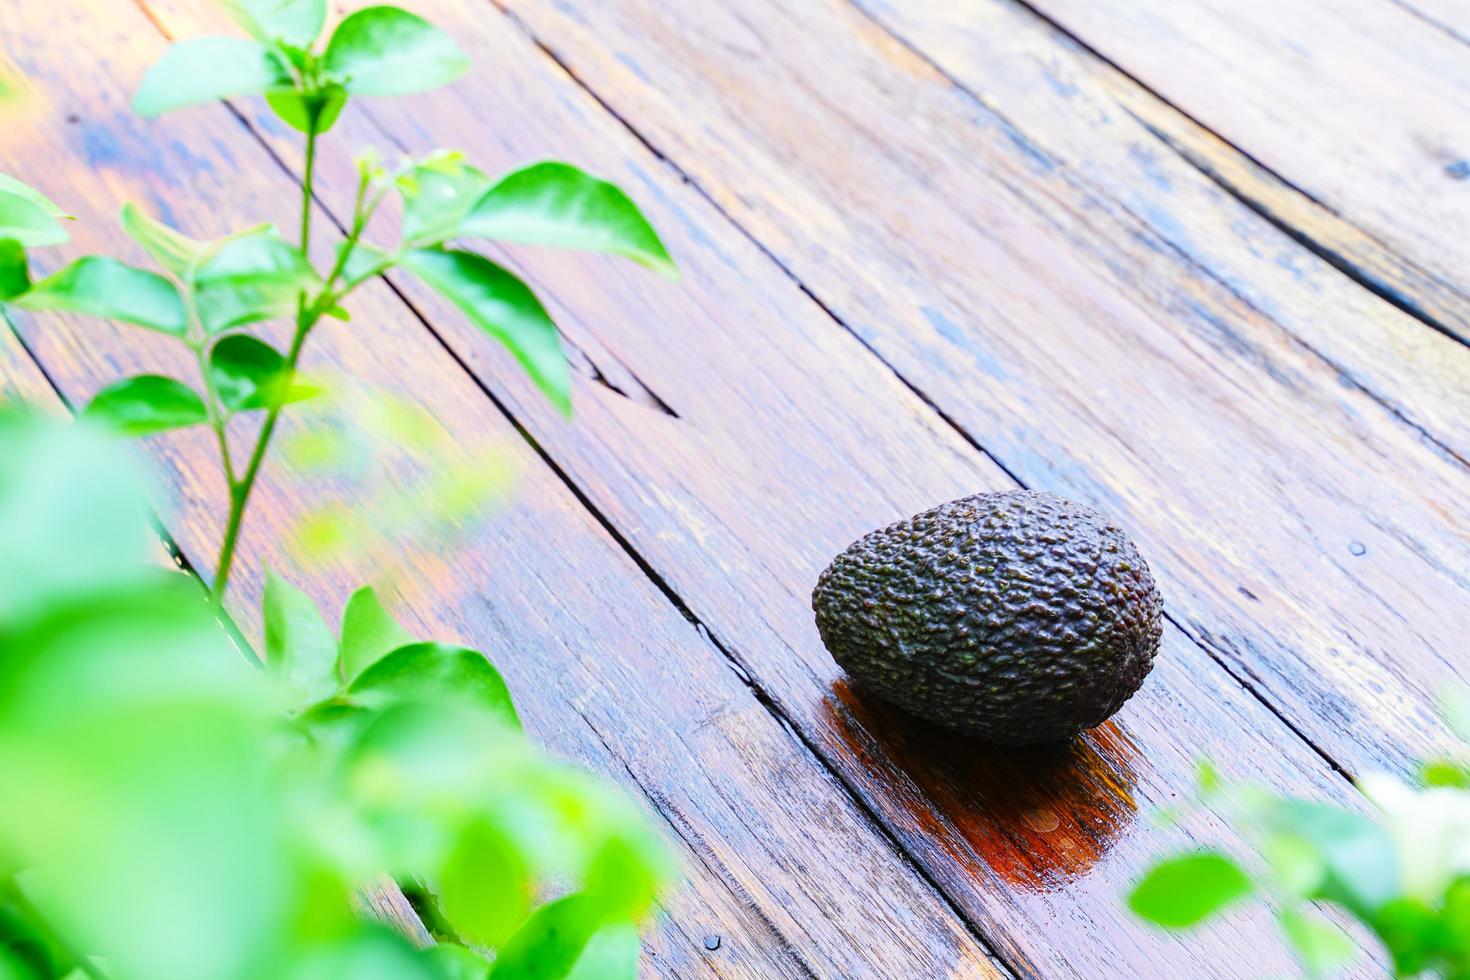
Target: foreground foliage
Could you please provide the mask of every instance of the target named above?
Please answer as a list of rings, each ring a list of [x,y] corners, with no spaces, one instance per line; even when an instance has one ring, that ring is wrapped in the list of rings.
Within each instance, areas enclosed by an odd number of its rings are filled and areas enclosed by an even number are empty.
[[[275,579],[266,600],[266,671],[256,670],[232,648],[195,580],[148,561],[152,539],[133,461],[115,443],[87,429],[0,415],[0,649],[0,948],[0,977],[214,978],[247,977],[632,977],[640,951],[636,925],[669,872],[662,847],[629,804],[588,777],[542,758],[522,737],[510,695],[495,669],[478,652],[413,640],[364,589],[348,604],[339,641],[305,596]],[[426,953],[354,913],[354,890],[385,873],[420,881],[437,911],[472,948],[499,951],[492,968],[480,951],[446,943]]]
[[[211,241],[192,237],[127,204],[120,221],[153,268],[87,255],[38,278],[27,251],[66,243],[65,212],[25,183],[0,174],[0,310],[81,314],[130,324],[176,340],[198,367],[192,380],[153,374],[124,378],[96,393],[74,428],[0,412],[0,794],[0,980],[56,977],[155,980],[214,978],[611,978],[637,975],[640,925],[671,873],[666,852],[632,806],[596,781],[544,758],[525,742],[508,687],[481,652],[413,637],[390,617],[370,588],[355,593],[334,631],[306,595],[273,574],[265,587],[261,652],[246,652],[223,607],[244,517],[283,409],[322,394],[297,371],[308,338],[327,321],[351,321],[344,303],[361,284],[397,268],[419,279],[508,349],[551,402],[570,413],[570,374],[557,329],[533,291],[509,270],[454,240],[473,239],[575,248],[623,256],[671,278],[677,272],[651,225],[621,189],[565,163],[544,161],[493,179],[452,151],[437,151],[390,168],[363,154],[349,227],[323,269],[312,263],[315,150],[352,97],[417,93],[455,80],[467,65],[454,41],[410,12],[380,5],[348,14],[324,40],[326,0],[219,0],[248,36],[176,43],[143,82],[134,105],[145,116],[219,98],[259,94],[306,142],[298,240],[262,224]],[[212,585],[149,565],[149,514],[117,435],[144,436],[198,425],[212,430],[229,496]],[[439,943],[425,952],[356,908],[364,886],[387,875],[403,883]],[[383,203],[396,194],[402,217],[390,245],[366,240]],[[294,325],[284,351],[246,328],[276,319]],[[451,485],[458,508],[487,480],[474,474]]]
[[[1413,785],[1386,774],[1370,774],[1359,781],[1367,807],[1347,809],[1251,789],[1227,793],[1209,767],[1202,768],[1199,795],[1230,808],[1238,825],[1252,829],[1259,855],[1246,863],[1214,850],[1175,855],[1155,864],[1130,895],[1129,906],[1143,919],[1170,929],[1187,929],[1216,918],[1247,898],[1258,897],[1274,902],[1282,935],[1309,975],[1329,975],[1349,966],[1362,952],[1350,934],[1321,913],[1328,909],[1355,921],[1381,945],[1397,976],[1429,974],[1459,980],[1470,978],[1470,757],[1436,759],[1423,765]],[[1446,703],[1446,715],[1462,737],[1470,741],[1470,695],[1458,693]]]

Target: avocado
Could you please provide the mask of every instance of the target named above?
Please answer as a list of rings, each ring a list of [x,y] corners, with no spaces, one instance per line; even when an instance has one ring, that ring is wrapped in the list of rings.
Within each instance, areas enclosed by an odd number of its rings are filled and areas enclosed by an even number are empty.
[[[1019,490],[983,493],[956,500],[869,534],[845,549],[821,574],[812,598],[818,629],[828,650],[857,685],[939,725],[995,743],[1018,745],[1064,740],[1109,718],[1138,689],[1151,668],[1161,636],[1162,602],[1149,569],[1128,535],[1093,510],[1049,493]]]

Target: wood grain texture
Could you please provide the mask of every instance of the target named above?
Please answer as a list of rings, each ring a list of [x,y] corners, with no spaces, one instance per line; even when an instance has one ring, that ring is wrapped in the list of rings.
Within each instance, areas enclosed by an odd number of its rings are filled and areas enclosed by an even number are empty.
[[[921,4],[858,0],[858,8],[962,87],[1016,137],[1061,166],[1091,194],[1147,226],[1153,236],[1254,310],[1262,327],[1273,327],[1338,370],[1344,383],[1360,386],[1399,416],[1463,458],[1470,459],[1470,349],[1379,298],[1298,243],[1279,225],[1284,224],[1403,291],[1436,298],[1436,310],[1448,323],[1470,323],[1470,305],[1435,280],[1415,275],[1399,256],[1279,180],[1026,9],[1009,0],[946,0]]]
[[[653,158],[506,22],[450,3],[424,2],[415,8],[450,28],[480,67],[457,88],[429,99],[350,109],[339,125],[344,137],[318,160],[328,202],[341,207],[348,191],[349,147],[374,139],[374,122],[410,151],[457,144],[490,169],[546,155],[570,156],[629,185],[667,234],[688,278],[675,288],[605,261],[518,252],[515,259],[550,300],[585,367],[609,381],[578,383],[576,423],[561,424],[499,351],[405,280],[411,299],[687,607],[759,688],[846,780],[1017,970],[1040,975],[1156,970],[1228,976],[1266,967],[1280,951],[1262,918],[1243,918],[1224,931],[1180,941],[1148,932],[1129,920],[1118,897],[1148,859],[1176,840],[1230,840],[1217,815],[1200,813],[1172,836],[1152,829],[1145,814],[1187,790],[1197,754],[1215,755],[1231,773],[1315,796],[1347,797],[1348,785],[1177,630],[1170,628],[1157,674],[1117,721],[1068,749],[1019,753],[948,736],[850,692],[818,642],[808,605],[811,584],[826,558],[863,531],[961,492],[1013,484],[813,303],[706,201]],[[186,34],[207,26],[189,5],[158,3],[151,7],[170,30]],[[252,123],[286,161],[298,157],[291,136],[247,105]],[[613,390],[612,385],[651,392],[678,417]]]
[[[48,411],[65,411],[60,400],[12,329],[4,313],[0,310],[0,403],[22,403]]]
[[[515,0],[510,5],[559,58],[753,236],[827,308],[1015,475],[1030,485],[1092,502],[1134,530],[1159,575],[1176,621],[1346,767],[1399,766],[1449,739],[1432,708],[1435,689],[1462,676],[1470,561],[1466,466],[1273,321],[981,106],[854,8],[842,3],[669,6],[606,1],[569,8],[541,0]]]
[[[311,340],[306,369],[338,372],[421,401],[466,453],[499,452],[521,469],[521,492],[495,521],[463,529],[464,548],[434,537],[397,553],[396,606],[416,633],[485,648],[507,676],[533,733],[560,754],[611,774],[655,809],[686,862],[689,884],[673,896],[646,952],[652,973],[671,976],[996,976],[1000,972],[953,912],[871,823],[842,787],[766,708],[708,640],[666,599],[397,300],[377,283],[353,298],[354,322],[329,328]],[[52,102],[55,113],[7,131],[0,167],[28,178],[83,217],[72,254],[95,249],[140,258],[111,220],[122,200],[136,200],[195,234],[214,235],[266,216],[289,228],[291,183],[226,110],[212,106],[147,124],[129,114],[125,99],[163,43],[137,10],[111,3],[53,5],[27,0],[0,27],[0,43]],[[21,324],[40,358],[71,398],[82,399],[118,374],[146,369],[183,370],[175,353],[146,332],[50,316]],[[308,479],[272,461],[247,524],[237,601],[243,622],[252,622],[264,562],[292,569],[285,542],[309,498],[341,481]],[[188,431],[151,442],[176,504],[170,524],[187,553],[201,557],[218,534],[222,501],[205,439]],[[295,575],[335,615],[352,588],[383,570],[341,563]],[[709,935],[722,937],[717,951],[704,948]],[[285,436],[306,424],[298,414]]]
[[[1030,0],[1031,4],[1178,107],[1314,199],[1386,244],[1463,296],[1470,292],[1470,246],[1459,232],[1470,214],[1470,48],[1453,31],[1467,22],[1463,4],[1358,0],[1345,4],[1313,0],[1222,2],[1215,0],[1151,0],[1128,4],[1101,4],[1080,0]],[[1451,321],[1464,338],[1464,321]]]

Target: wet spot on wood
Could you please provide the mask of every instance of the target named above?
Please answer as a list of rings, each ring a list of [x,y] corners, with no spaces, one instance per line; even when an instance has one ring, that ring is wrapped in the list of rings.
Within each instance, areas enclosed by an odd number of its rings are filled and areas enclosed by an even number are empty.
[[[1018,748],[992,745],[945,730],[910,715],[838,679],[823,706],[827,723],[853,754],[862,759],[877,783],[975,880],[997,875],[1009,884],[1037,891],[1051,891],[1088,873],[1137,814],[1134,798],[1136,748],[1121,728],[1111,721],[1066,744]]]
[[[717,951],[721,946],[722,941],[720,935],[710,934],[705,936],[703,941],[705,949],[711,951]]]
[[[1349,550],[1352,555],[1357,556],[1365,555],[1367,548],[1362,542],[1354,541],[1349,544]]]

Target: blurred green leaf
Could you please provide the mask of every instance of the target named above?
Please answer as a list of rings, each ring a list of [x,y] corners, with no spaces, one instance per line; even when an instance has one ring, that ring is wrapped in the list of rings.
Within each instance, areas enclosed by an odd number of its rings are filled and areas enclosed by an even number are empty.
[[[509,839],[490,823],[482,820],[472,822],[462,829],[438,877],[437,883],[441,910],[459,936],[478,945],[497,949],[521,924],[531,912],[532,884],[526,861]]]
[[[1295,835],[1287,833],[1266,834],[1261,843],[1262,856],[1273,870],[1282,889],[1291,895],[1305,898],[1315,895],[1320,888],[1327,874],[1327,868],[1321,853],[1315,845]]]
[[[0,409],[0,555],[0,624],[22,619],[44,601],[94,594],[130,580],[156,543],[148,528],[143,474],[122,442],[89,424],[65,424],[39,419],[14,409]],[[18,668],[10,662],[3,673],[12,676]]]
[[[399,187],[405,202],[402,223],[402,237],[405,242],[418,245],[437,244],[455,235],[466,214],[490,185],[490,179],[476,168],[460,163],[448,165],[439,160],[430,160],[411,171],[412,183]]]
[[[316,285],[319,279],[298,249],[282,240],[276,228],[271,225],[262,225],[249,231],[220,240],[207,259],[197,270],[195,281],[201,286],[266,286],[279,287],[295,293]]]
[[[351,596],[344,611],[339,654],[339,673],[344,681],[352,681],[364,670],[376,663],[393,650],[413,644],[415,640],[383,607],[372,587],[364,585]]]
[[[562,247],[624,256],[673,280],[680,274],[654,229],[633,201],[617,186],[565,163],[547,160],[506,175],[482,195],[460,225],[460,234],[502,241]]]
[[[28,185],[5,174],[0,174],[0,239],[13,239],[28,248],[62,244],[68,240],[68,234],[59,219],[71,217],[49,199]]]
[[[1399,898],[1386,903],[1369,921],[1392,955],[1396,973],[1401,976],[1415,976],[1429,968],[1443,948],[1447,945],[1444,927],[1435,911],[1421,901],[1409,898]]]
[[[397,980],[445,980],[433,961],[408,943],[405,939],[382,928],[370,928],[334,946],[325,946],[313,951],[289,972],[281,975],[280,980]]]
[[[637,929],[630,923],[614,923],[605,926],[592,935],[572,969],[567,975],[567,980],[637,980],[641,946]]]
[[[257,41],[223,36],[180,41],[172,45],[146,75],[134,100],[134,111],[146,118],[186,106],[238,96],[292,90],[294,85],[291,75],[277,54]]]
[[[1424,762],[1420,768],[1420,779],[1426,786],[1470,789],[1470,767],[1450,759],[1435,759]]]
[[[325,23],[327,8],[326,0],[218,0],[226,12],[237,24],[258,41],[266,43],[276,40],[300,49],[309,48],[320,34]]]
[[[208,412],[202,399],[188,386],[174,379],[156,375],[142,375],[117,382],[101,390],[81,413],[84,418],[102,423],[120,433],[131,436],[144,436],[208,422]]]
[[[636,930],[624,924],[609,925],[598,903],[581,894],[573,894],[541,906],[500,951],[490,973],[491,980],[619,980],[636,978],[639,946]]]
[[[74,220],[73,216],[57,205],[49,198],[29,185],[18,179],[0,172],[0,193],[4,193],[18,196],[34,204],[50,216],[59,219]]]
[[[1136,914],[1149,921],[1168,928],[1184,928],[1197,924],[1250,894],[1254,887],[1245,872],[1230,858],[1217,852],[1206,851],[1164,860],[1153,867],[1128,897],[1129,906]]]
[[[481,653],[467,648],[435,643],[416,643],[396,649],[363,671],[350,685],[347,692],[353,703],[373,707],[397,703],[460,704],[519,729],[520,723],[509,690],[500,674]]]
[[[611,917],[637,920],[644,916],[651,908],[659,890],[671,874],[666,855],[658,840],[630,823],[629,828],[607,839],[594,855],[588,870],[584,891],[603,904]]]
[[[391,266],[394,260],[390,254],[368,243],[359,241],[354,247],[343,269],[343,277],[349,287],[354,287],[369,278],[376,276]],[[338,249],[346,247],[346,242],[339,244]]]
[[[25,248],[18,240],[3,237],[0,241],[0,302],[10,299],[27,291],[30,286],[30,278]]]
[[[490,969],[490,962],[477,953],[463,946],[450,943],[439,943],[425,951],[425,956],[434,964],[443,980],[486,980]]]
[[[266,94],[266,100],[279,117],[295,130],[302,132],[325,133],[333,127],[348,102],[348,92],[340,86],[333,84],[312,92],[282,92]]]
[[[287,404],[308,399],[317,394],[315,389],[296,383],[283,355],[260,339],[244,334],[234,334],[221,339],[212,347],[209,363],[213,382],[223,404],[231,412],[270,408],[278,402]]]
[[[124,205],[121,212],[120,222],[125,231],[161,266],[183,281],[187,280],[192,266],[205,251],[207,247],[206,243],[191,238],[149,216],[131,202]]]
[[[337,641],[311,598],[272,571],[267,577],[263,601],[265,648],[265,662],[268,668],[285,680],[303,701],[319,701],[331,696],[338,686],[335,670]]]
[[[35,283],[29,291],[13,300],[14,305],[31,310],[55,310],[85,314],[124,321],[178,336],[185,334],[187,321],[184,305],[176,288],[163,277],[105,257],[86,257]]]
[[[375,6],[356,11],[339,23],[328,44],[323,60],[325,68],[352,94],[367,96],[403,95],[432,89],[452,82],[468,68],[468,61],[453,39],[416,15],[392,6]]]
[[[1337,927],[1306,911],[1291,905],[1279,913],[1279,921],[1283,932],[1305,968],[1313,976],[1328,974],[1346,965],[1357,953],[1357,945]]]
[[[529,287],[517,277],[485,257],[469,252],[436,248],[411,251],[404,256],[401,265],[457,306],[471,321],[506,346],[545,395],[565,414],[570,414],[570,370],[555,324]]]
[[[1342,903],[1361,917],[1366,917],[1398,893],[1400,885],[1398,863],[1392,840],[1384,829],[1363,815],[1322,804],[1299,800],[1287,799],[1274,802],[1262,815],[1268,832],[1288,834],[1316,848],[1326,871],[1317,896]]]

